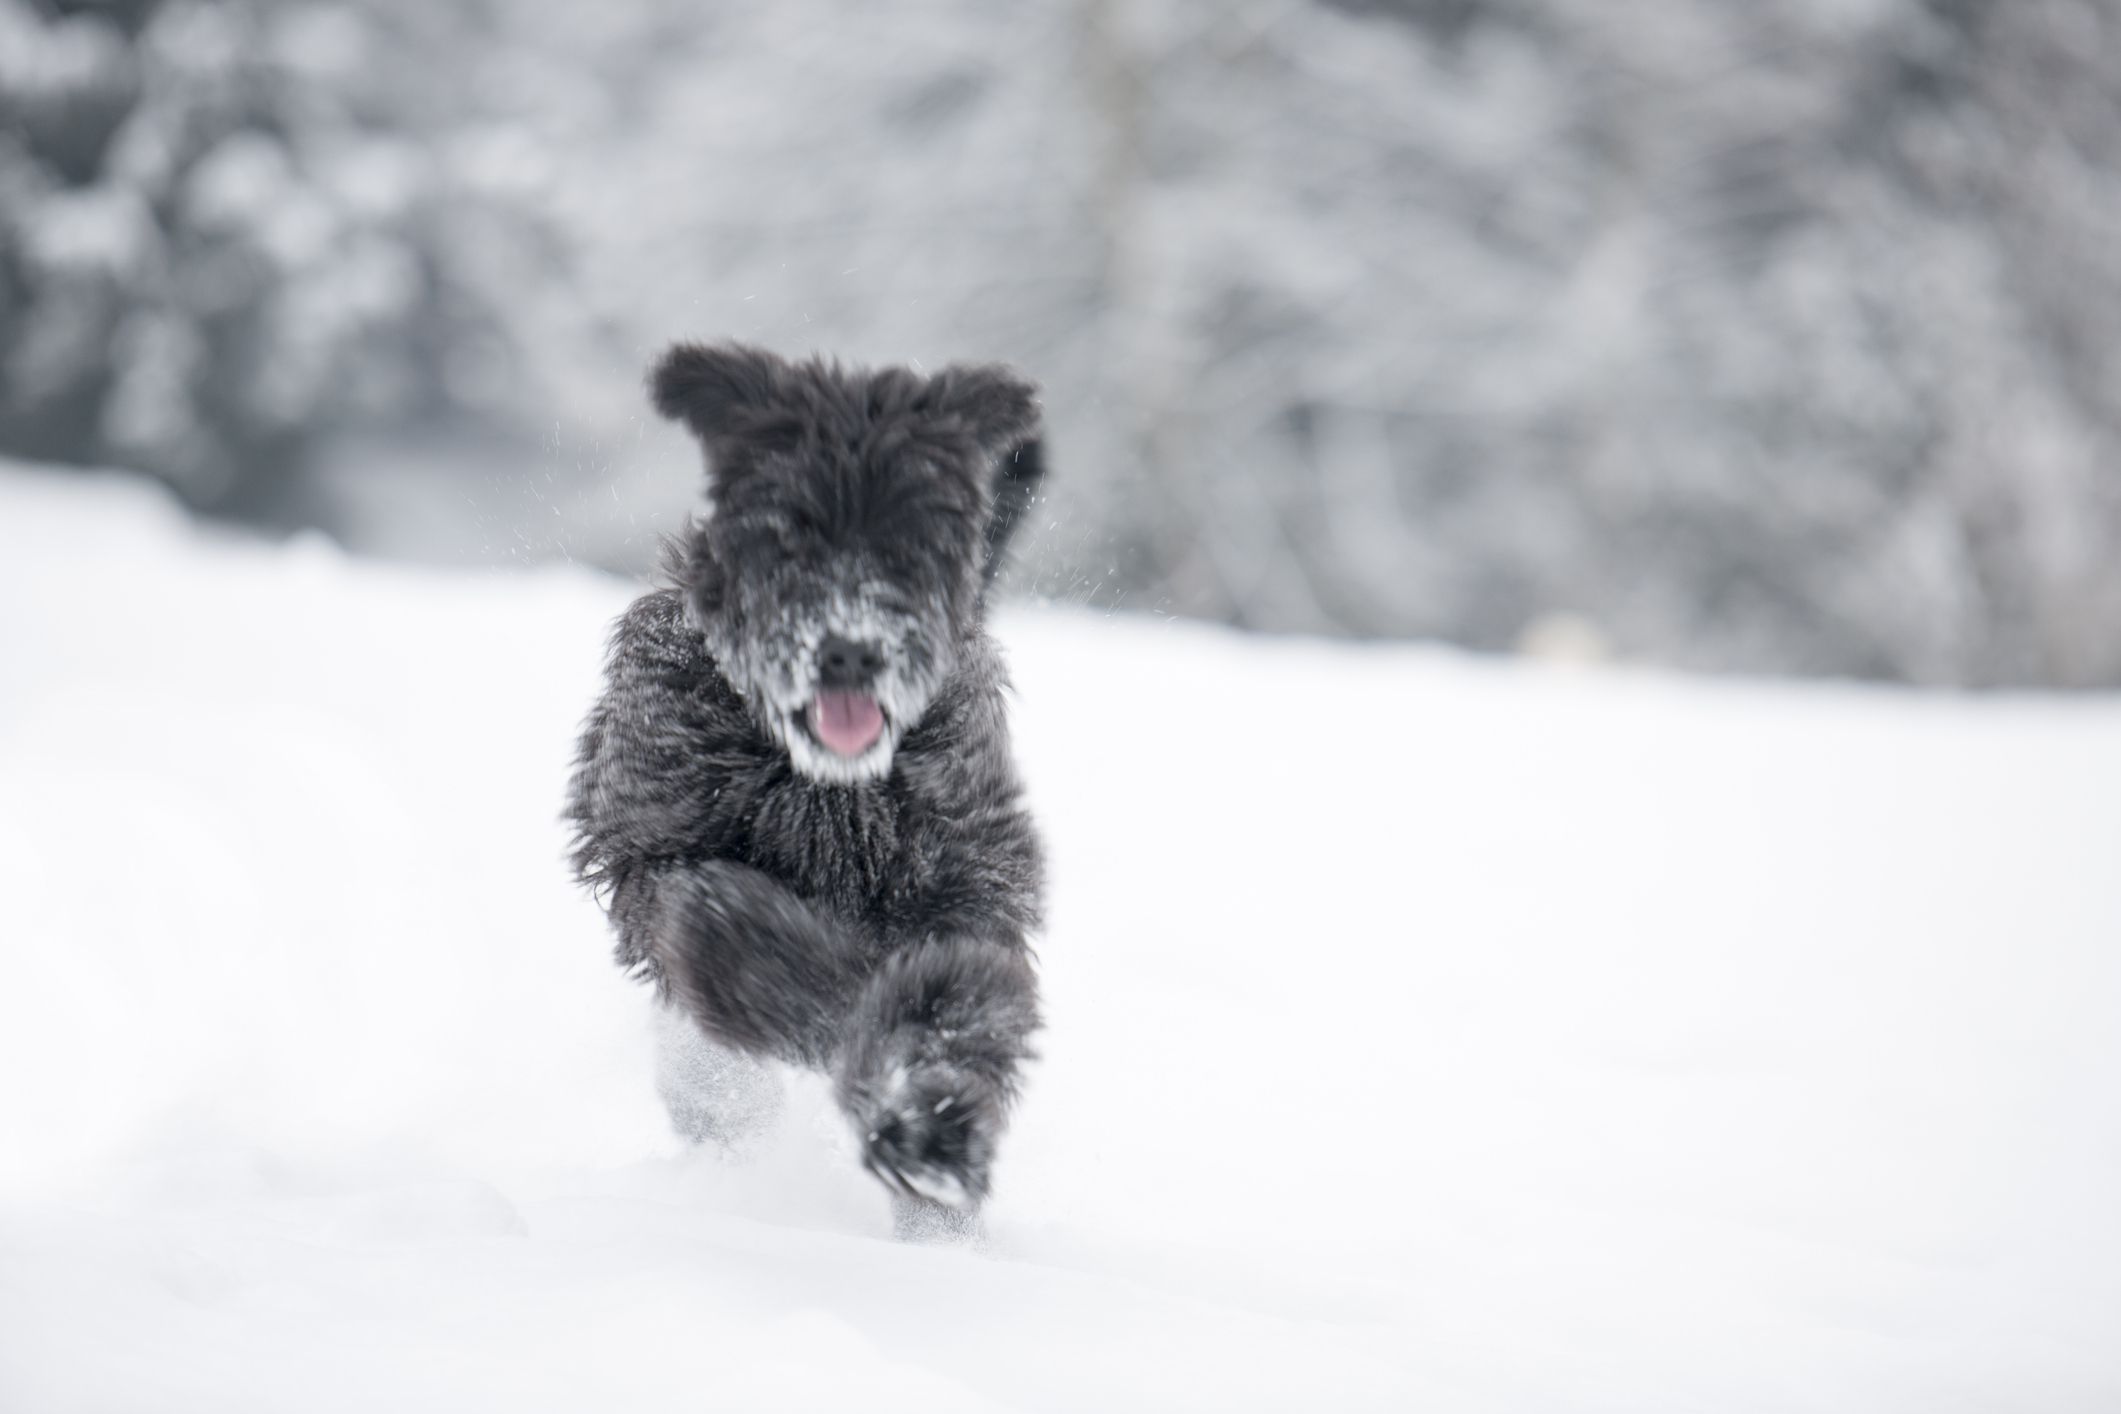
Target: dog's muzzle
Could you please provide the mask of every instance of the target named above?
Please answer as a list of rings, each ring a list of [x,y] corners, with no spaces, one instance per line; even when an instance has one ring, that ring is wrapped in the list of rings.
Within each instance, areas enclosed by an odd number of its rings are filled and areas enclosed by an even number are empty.
[[[820,687],[808,710],[808,726],[822,745],[839,756],[853,758],[871,749],[885,730],[885,716],[872,688],[886,661],[879,646],[832,635],[818,648],[817,677]]]

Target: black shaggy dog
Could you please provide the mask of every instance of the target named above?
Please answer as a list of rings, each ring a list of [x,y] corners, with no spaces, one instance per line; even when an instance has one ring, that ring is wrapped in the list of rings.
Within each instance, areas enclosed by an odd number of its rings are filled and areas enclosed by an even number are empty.
[[[948,1213],[961,1222],[987,1194],[995,1147],[1039,1018],[1028,935],[1039,919],[1041,850],[1012,764],[1003,705],[1004,669],[983,624],[985,595],[1043,472],[1035,388],[1003,367],[853,371],[819,360],[796,364],[745,346],[680,344],[666,354],[649,379],[657,409],[689,426],[706,450],[712,510],[672,542],[665,567],[674,587],[640,597],[615,626],[604,689],[581,735],[568,812],[577,831],[576,872],[606,900],[621,963],[653,979],[677,1018],[666,1044],[661,1087],[679,1126],[695,1137],[730,1139],[759,1109],[742,1057],[767,1057],[827,1071],[871,1170],[898,1196],[902,1228]]]

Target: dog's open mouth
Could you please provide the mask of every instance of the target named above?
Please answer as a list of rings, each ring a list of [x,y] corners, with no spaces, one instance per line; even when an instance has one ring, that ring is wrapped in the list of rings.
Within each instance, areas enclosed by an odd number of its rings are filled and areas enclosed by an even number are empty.
[[[859,756],[871,748],[883,733],[885,721],[881,707],[875,698],[865,693],[841,691],[819,691],[807,714],[807,723],[812,733],[826,748],[843,757]]]

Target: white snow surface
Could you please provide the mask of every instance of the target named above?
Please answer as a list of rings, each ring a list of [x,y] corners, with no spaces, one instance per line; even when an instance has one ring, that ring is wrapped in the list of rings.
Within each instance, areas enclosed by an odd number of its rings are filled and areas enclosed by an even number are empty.
[[[900,1245],[818,1082],[795,1079],[778,1131],[736,1163],[679,1144],[651,1092],[648,998],[611,966],[601,914],[567,879],[558,809],[575,726],[595,687],[606,625],[636,587],[564,569],[471,575],[364,565],[317,541],[274,549],[204,533],[134,484],[13,469],[0,472],[0,1401],[6,1411],[1439,1409],[1452,1411],[2113,1410],[2121,1405],[2121,714],[2114,700],[1970,699],[1541,668],[1412,647],[1332,647],[1050,608],[1007,611],[1019,752],[1052,847],[1043,1057],[1007,1143],[981,1249]]]

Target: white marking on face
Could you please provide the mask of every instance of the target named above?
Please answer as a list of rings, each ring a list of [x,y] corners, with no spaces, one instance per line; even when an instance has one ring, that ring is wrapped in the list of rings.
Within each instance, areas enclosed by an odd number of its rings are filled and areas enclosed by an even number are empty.
[[[759,713],[799,774],[818,781],[845,785],[881,779],[889,775],[900,740],[918,721],[955,662],[945,613],[939,604],[923,612],[885,607],[877,590],[866,588],[791,610],[763,629],[736,636],[713,624],[701,626],[726,674]],[[882,710],[885,726],[875,742],[859,754],[843,757],[812,734],[808,718],[821,686],[818,677],[818,652],[829,636],[878,647],[884,664],[866,689]]]

